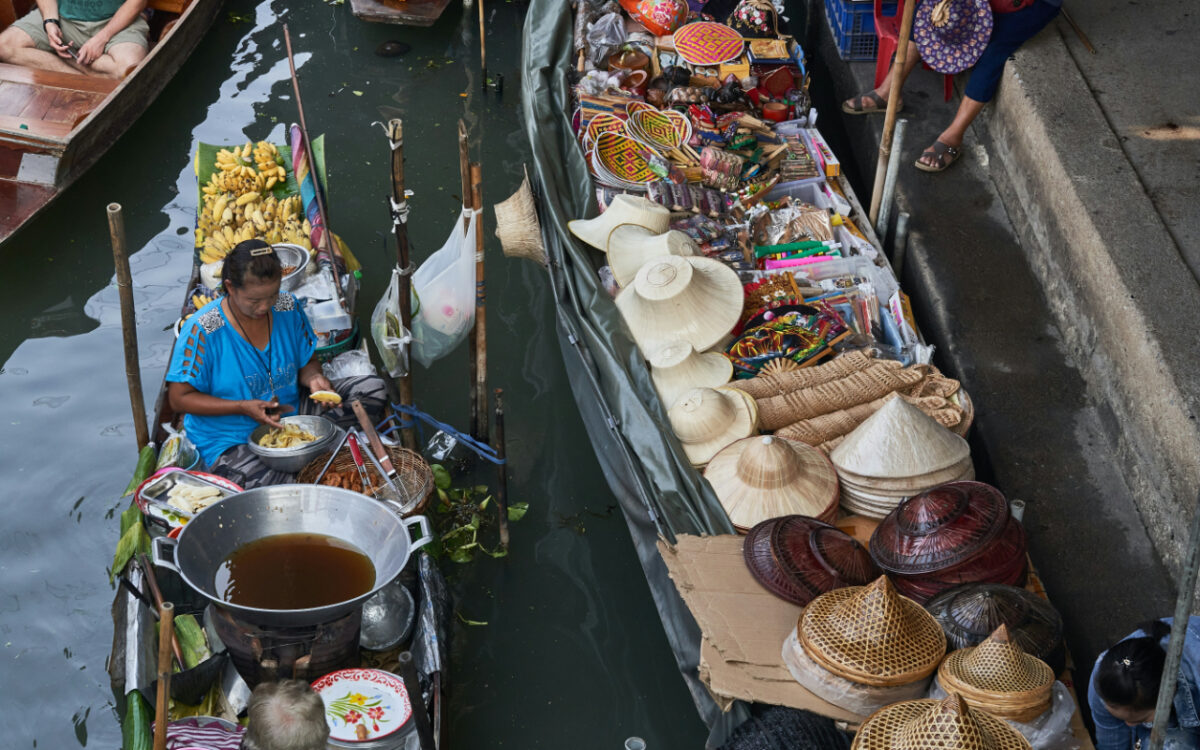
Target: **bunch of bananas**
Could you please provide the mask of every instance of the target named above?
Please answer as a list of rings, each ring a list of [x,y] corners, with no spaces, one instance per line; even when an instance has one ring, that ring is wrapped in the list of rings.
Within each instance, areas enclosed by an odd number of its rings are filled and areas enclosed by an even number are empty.
[[[215,297],[204,294],[198,294],[200,293],[192,295],[192,302],[195,308],[198,310],[215,299]]]
[[[303,215],[300,195],[278,199],[268,191],[287,177],[276,146],[263,140],[255,144],[248,142],[243,146],[218,151],[212,176],[202,190],[202,199],[195,239],[202,263],[209,263],[223,259],[238,243],[250,239],[259,238],[271,243],[288,242],[312,249],[309,237],[311,226]]]

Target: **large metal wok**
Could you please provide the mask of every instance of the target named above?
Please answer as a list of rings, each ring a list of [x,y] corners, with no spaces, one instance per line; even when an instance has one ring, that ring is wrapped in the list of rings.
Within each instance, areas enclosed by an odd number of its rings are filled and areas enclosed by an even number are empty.
[[[429,524],[423,515],[402,519],[383,502],[349,490],[318,485],[288,484],[257,488],[230,497],[200,512],[184,527],[177,539],[157,538],[154,544],[154,564],[177,571],[184,581],[207,598],[230,611],[235,617],[251,624],[282,627],[299,627],[331,621],[347,614],[398,576],[412,553],[432,540]],[[316,608],[281,610],[247,607],[225,602],[215,587],[215,575],[222,562],[239,547],[267,536],[289,533],[317,533],[336,537],[356,546],[370,558],[377,575],[372,589],[352,599]],[[420,537],[413,541],[410,527],[418,525]]]

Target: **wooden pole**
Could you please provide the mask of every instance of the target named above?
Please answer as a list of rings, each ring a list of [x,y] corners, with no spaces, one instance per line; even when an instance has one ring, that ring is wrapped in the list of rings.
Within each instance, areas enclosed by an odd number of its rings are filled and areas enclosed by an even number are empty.
[[[477,163],[471,166],[473,206],[476,212],[476,231],[475,236],[476,258],[476,268],[475,321],[472,333],[472,346],[475,351],[475,368],[473,384],[474,400],[473,414],[477,415],[477,430],[472,436],[486,444],[488,440],[489,425],[488,414],[487,369],[486,294],[482,183],[481,166]]]
[[[485,17],[484,0],[478,0],[478,13],[480,41],[481,87],[486,91],[488,84],[488,79],[486,62],[485,43],[486,32],[485,29]]]
[[[502,462],[497,465],[497,483],[496,498],[499,517],[499,529],[500,541],[503,547],[507,548],[509,544],[509,533],[507,519],[508,511],[507,488],[507,474],[506,453],[503,401],[503,390],[498,388],[494,391],[495,399],[495,420],[494,449],[497,456]]]
[[[458,136],[460,171],[463,208],[474,208],[468,135],[465,123],[460,119],[458,123]],[[468,431],[472,436],[477,436],[480,417],[474,391],[477,375],[477,351],[475,343],[475,332],[473,327],[468,350],[468,375],[470,394],[469,422]],[[469,216],[463,216],[463,232],[469,227]]]
[[[137,443],[139,452],[150,440],[141,381],[136,326],[136,321],[131,274],[126,245],[126,240],[121,204],[111,202],[107,207],[107,211],[120,303],[126,375]]]
[[[166,603],[158,584],[155,572],[146,554],[139,554],[138,561],[155,604],[159,610]],[[168,640],[173,654],[181,670],[186,669],[181,647],[173,629]]]
[[[1065,7],[1061,7],[1060,11],[1063,18],[1073,29],[1087,50],[1094,55],[1098,52],[1082,29],[1076,22]]]
[[[892,75],[892,83],[888,99],[883,132],[881,140],[869,214],[869,221],[873,227],[877,222],[880,209],[887,168],[891,154],[893,135],[903,79],[903,75],[911,34],[915,9],[917,2],[905,2]]]
[[[1196,593],[1196,586],[1200,571],[1200,499],[1194,507],[1188,552],[1179,587],[1165,662],[1160,682],[1149,745],[1151,750],[1162,750],[1165,742],[1165,732],[1172,713],[1173,701],[1176,692],[1179,669],[1188,628],[1192,603]]]
[[[155,724],[153,746],[154,750],[165,750],[167,739],[167,729],[169,721],[169,694],[172,671],[172,654],[171,643],[174,638],[174,629],[173,625],[174,607],[171,602],[163,602],[159,607],[158,681],[157,686]]]
[[[387,134],[391,148],[392,208],[393,227],[397,248],[397,262],[400,269],[399,286],[399,301],[401,324],[405,331],[412,331],[411,293],[412,273],[407,227],[408,207],[405,192],[403,145],[403,125],[401,119],[393,119],[388,121]],[[405,375],[398,379],[399,403],[405,406],[412,406],[414,402],[410,352],[410,361]],[[401,431],[402,446],[411,450],[416,450],[415,431],[409,426]],[[407,414],[404,419],[412,419]]]
[[[409,696],[415,728],[421,750],[436,750],[432,726],[426,705],[422,695],[416,666],[410,651],[403,651],[398,655],[399,675],[404,683]]]

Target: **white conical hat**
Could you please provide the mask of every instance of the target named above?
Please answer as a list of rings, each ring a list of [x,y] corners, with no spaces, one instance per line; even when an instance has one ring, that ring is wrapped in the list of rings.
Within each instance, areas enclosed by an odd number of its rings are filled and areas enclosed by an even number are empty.
[[[922,476],[953,466],[969,456],[970,450],[966,441],[899,396],[894,396],[874,414],[856,428],[831,452],[830,457],[835,467],[861,477],[888,479]]]
[[[669,408],[686,392],[694,388],[716,388],[729,382],[733,374],[733,363],[722,354],[717,352],[698,353],[688,342],[676,341],[661,348],[650,357],[652,379],[664,405]]]
[[[652,259],[666,255],[685,256],[698,256],[702,254],[696,242],[683,232],[674,230],[659,234],[639,225],[626,224],[615,227],[608,239],[607,248],[608,263],[619,286],[624,287],[631,283],[642,266]]]
[[[838,483],[835,471],[823,453],[817,448],[776,436],[749,437],[728,445],[712,458],[704,473],[733,524],[741,528],[750,528],[762,521],[787,515],[802,515],[833,522],[838,502]]]
[[[754,399],[740,391],[729,388],[694,388],[681,396],[668,411],[668,418],[691,463],[696,466],[703,466],[720,450],[731,443],[753,435],[757,428],[757,408]]]
[[[605,250],[610,233],[618,226],[624,224],[633,224],[645,227],[655,234],[660,234],[669,230],[670,212],[666,207],[657,204],[644,197],[619,194],[602,214],[592,219],[568,221],[568,229],[583,241],[600,250]]]
[[[743,305],[742,285],[735,271],[719,261],[705,257],[664,256],[646,263],[638,272],[633,283],[618,294],[616,304],[644,356],[657,351],[663,346],[681,340],[687,341],[698,351],[705,351],[722,339],[738,323]]]

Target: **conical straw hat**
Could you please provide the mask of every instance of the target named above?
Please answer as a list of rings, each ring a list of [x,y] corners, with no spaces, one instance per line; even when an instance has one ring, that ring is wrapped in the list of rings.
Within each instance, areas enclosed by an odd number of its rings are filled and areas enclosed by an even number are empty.
[[[812,658],[828,670],[857,682],[882,686],[903,684],[929,676],[936,668],[946,651],[946,639],[938,623],[919,604],[898,594],[885,575],[866,586],[837,589],[821,595],[810,603],[801,615],[798,628],[802,644]]]
[[[1054,675],[1050,667],[1043,661],[1024,652],[1011,638],[1006,626],[1002,624],[984,641],[977,646],[962,649],[952,652],[939,667],[938,678],[944,689],[950,692],[960,692],[971,702],[998,712],[1005,718],[1008,713],[1028,715],[1032,710],[1036,716],[1048,707],[1052,698]]]
[[[866,477],[843,469],[838,472],[844,483],[881,495],[899,495],[910,496],[935,486],[964,479],[967,474],[973,474],[973,460],[968,456],[961,461],[947,468],[920,476],[889,479]]]
[[[668,209],[653,202],[646,198],[618,194],[604,212],[595,218],[568,221],[568,227],[571,232],[588,244],[603,251],[606,247],[610,233],[618,226],[624,224],[633,224],[645,227],[655,234],[661,234],[669,229],[670,213]]]
[[[983,711],[970,709],[962,696],[952,693],[940,701],[928,699],[901,702],[886,706],[872,714],[860,728],[851,746],[851,750],[926,750],[933,747],[942,750],[1031,750],[1031,745],[1017,730],[1001,720]]]
[[[836,474],[821,450],[802,443],[772,436],[742,439],[724,448],[709,462],[704,474],[735,527],[747,529],[766,519],[789,515],[804,515],[831,522],[836,514],[838,495]]]
[[[729,359],[719,352],[698,353],[688,342],[678,341],[662,347],[650,356],[651,376],[664,406],[671,407],[684,393],[693,388],[716,388],[729,382],[733,373],[733,366]]]
[[[896,395],[847,436],[831,453],[831,459],[838,471],[845,470],[861,477],[892,479],[923,476],[953,466],[969,456],[970,450],[965,440],[939,424],[918,408]]]
[[[648,262],[637,272],[634,282],[617,295],[616,304],[640,350],[648,355],[675,341],[684,340],[701,352],[711,348],[731,330],[740,318],[743,302],[742,286],[736,272],[718,260],[702,257],[665,256]]]
[[[700,247],[687,235],[681,231],[671,230],[661,234],[656,234],[642,226],[630,224],[625,224],[615,228],[609,237],[607,247],[608,263],[619,286],[624,287],[631,283],[642,266],[652,259],[666,255],[685,256],[701,256]]]
[[[757,428],[757,409],[754,400],[746,394],[731,388],[694,388],[682,395],[668,411],[669,420],[691,463],[696,466],[703,466],[726,445],[754,434]]]
[[[536,209],[536,204],[526,168],[522,184],[512,196],[494,206],[497,224],[495,234],[500,239],[504,255],[508,257],[521,257],[530,259],[546,265],[547,259],[541,235],[540,225]]]

